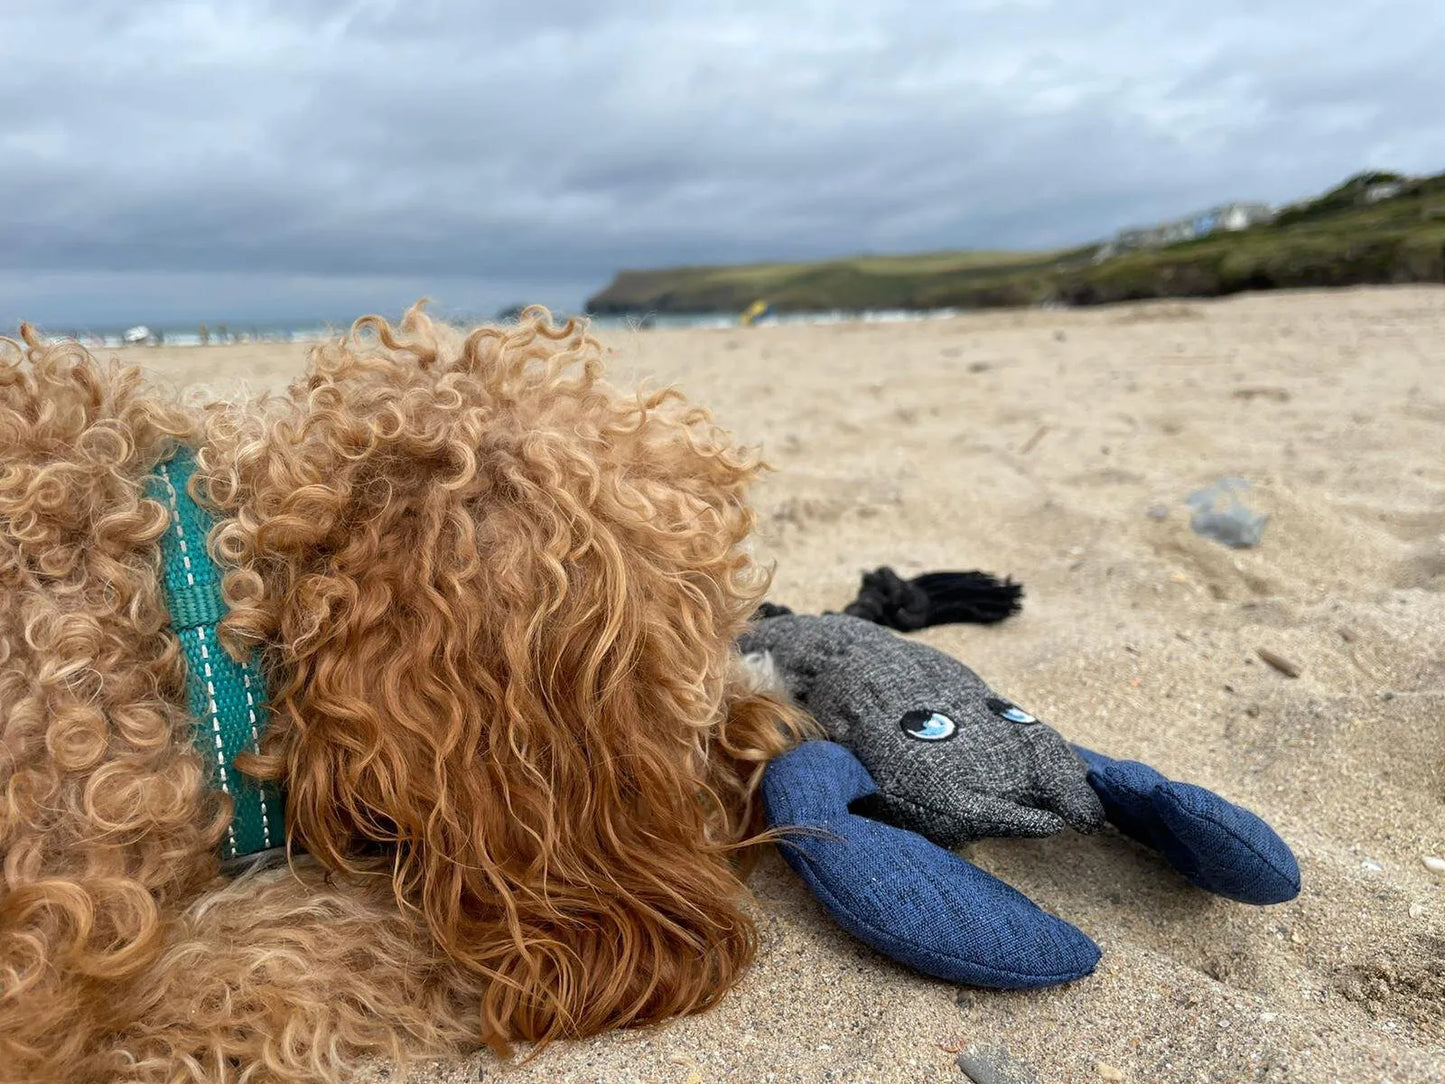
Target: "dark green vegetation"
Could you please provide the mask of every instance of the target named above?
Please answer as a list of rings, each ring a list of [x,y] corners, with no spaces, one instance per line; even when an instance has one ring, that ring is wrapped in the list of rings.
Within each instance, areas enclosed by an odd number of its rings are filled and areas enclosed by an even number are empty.
[[[1131,251],[1096,260],[1097,245],[1059,252],[948,252],[889,257],[863,257],[817,262],[620,272],[607,288],[588,300],[588,311],[605,314],[739,312],[760,297],[782,312],[900,308],[976,308],[1050,303],[1084,305],[1153,298],[1217,296],[1251,290],[1445,281],[1445,174],[1414,180],[1372,172],[1355,177],[1326,194],[1283,210],[1272,223],[1153,249]],[[1372,187],[1386,181],[1402,182],[1399,194],[1367,203]]]

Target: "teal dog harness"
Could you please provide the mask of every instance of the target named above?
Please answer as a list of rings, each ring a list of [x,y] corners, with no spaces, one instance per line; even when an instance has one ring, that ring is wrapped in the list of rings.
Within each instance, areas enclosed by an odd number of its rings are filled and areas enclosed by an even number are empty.
[[[238,753],[257,750],[268,719],[265,679],[253,662],[236,663],[219,644],[215,630],[227,611],[221,593],[222,572],[208,554],[206,540],[214,521],[188,494],[187,487],[196,466],[192,450],[180,447],[172,459],[158,465],[145,484],[146,495],[170,509],[169,527],[161,540],[163,563],[162,586],[173,629],[180,641],[187,665],[187,697],[190,714],[198,721],[193,740],[212,767],[213,784],[232,798],[234,813],[221,847],[222,859],[238,858],[284,845],[284,803],[277,788],[243,776],[232,764]]]

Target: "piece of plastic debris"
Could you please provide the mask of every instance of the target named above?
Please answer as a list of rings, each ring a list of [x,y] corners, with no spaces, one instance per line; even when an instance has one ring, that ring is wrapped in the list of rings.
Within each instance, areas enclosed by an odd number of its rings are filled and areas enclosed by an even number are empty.
[[[1428,870],[1434,873],[1441,874],[1445,874],[1445,859],[1434,856],[1422,856],[1422,861]]]
[[[1255,546],[1260,542],[1268,515],[1254,513],[1241,499],[1240,494],[1251,486],[1249,482],[1238,478],[1226,478],[1190,494],[1185,502],[1195,511],[1189,523],[1195,533],[1234,548],[1246,548]]]

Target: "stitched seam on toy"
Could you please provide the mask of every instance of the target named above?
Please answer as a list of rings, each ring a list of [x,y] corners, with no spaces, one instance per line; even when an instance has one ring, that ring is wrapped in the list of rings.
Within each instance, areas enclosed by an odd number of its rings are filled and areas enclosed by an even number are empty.
[[[1260,861],[1288,883],[1297,886],[1299,882],[1280,868],[1273,860],[1253,845],[1250,841],[1231,829],[1216,818],[1206,813],[1191,811],[1186,811],[1189,816],[1211,823],[1242,845],[1257,857]]]

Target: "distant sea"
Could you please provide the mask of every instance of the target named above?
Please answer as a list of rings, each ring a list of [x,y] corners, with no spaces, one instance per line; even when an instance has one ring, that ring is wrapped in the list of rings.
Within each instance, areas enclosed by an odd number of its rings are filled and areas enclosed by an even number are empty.
[[[200,346],[203,342],[201,325],[146,324],[130,325],[124,328],[100,326],[66,328],[49,323],[42,329],[49,338],[74,338],[89,346],[117,347],[125,345],[127,332],[144,327],[150,334],[149,343],[180,346]],[[313,322],[296,324],[242,321],[230,324],[206,324],[206,335],[209,343],[314,341],[339,333],[342,326],[331,327]]]
[[[314,341],[340,334],[347,324],[307,323],[243,322],[205,325],[209,343]],[[861,311],[838,310],[765,316],[753,326],[864,322],[885,323],[941,319],[958,314],[956,309],[911,310],[893,309]],[[588,316],[592,327],[598,331],[685,328],[721,329],[741,326],[739,316],[727,314],[633,314]],[[114,347],[123,345],[129,328],[109,327],[65,329],[51,325],[44,330],[53,338],[77,338],[88,345]],[[151,342],[179,346],[200,346],[203,341],[200,325],[144,324],[151,334]],[[479,317],[461,323],[466,326],[489,321]],[[563,320],[564,314],[553,314]]]

